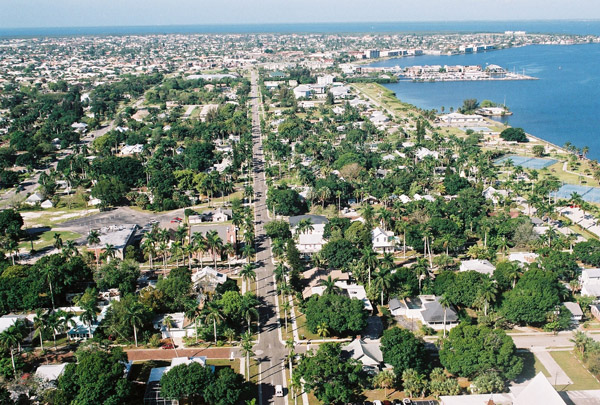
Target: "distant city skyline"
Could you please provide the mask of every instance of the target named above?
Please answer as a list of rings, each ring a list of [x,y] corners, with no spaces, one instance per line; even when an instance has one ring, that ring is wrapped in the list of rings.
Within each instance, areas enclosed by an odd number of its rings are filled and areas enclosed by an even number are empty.
[[[446,0],[290,0],[221,0],[217,1],[195,0],[183,0],[172,2],[161,0],[110,0],[91,2],[76,0],[57,0],[50,2],[38,0],[0,0],[0,26],[6,28],[124,26],[149,25],[177,25],[301,23],[384,22],[533,20],[583,19],[590,20],[600,19],[600,2],[593,0],[460,0],[453,2]]]

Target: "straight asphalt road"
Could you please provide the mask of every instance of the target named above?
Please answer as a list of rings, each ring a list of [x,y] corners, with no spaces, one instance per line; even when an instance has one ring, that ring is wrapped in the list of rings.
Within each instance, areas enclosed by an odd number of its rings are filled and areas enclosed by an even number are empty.
[[[253,152],[253,163],[255,202],[256,272],[257,294],[261,304],[259,309],[260,317],[260,326],[258,342],[254,347],[254,352],[259,362],[259,404],[287,404],[288,389],[284,389],[285,397],[275,397],[275,385],[286,386],[285,369],[285,363],[286,349],[281,339],[280,326],[278,315],[277,296],[276,285],[273,273],[274,268],[271,255],[270,242],[264,231],[264,225],[268,218],[266,202],[265,160],[263,152],[259,114],[258,81],[257,73],[253,70],[251,80],[251,101]]]

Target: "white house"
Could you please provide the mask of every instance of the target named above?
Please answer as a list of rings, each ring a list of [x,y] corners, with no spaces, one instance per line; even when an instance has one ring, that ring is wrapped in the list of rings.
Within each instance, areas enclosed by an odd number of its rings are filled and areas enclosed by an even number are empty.
[[[25,200],[25,204],[32,206],[33,206],[44,201],[42,195],[37,192],[36,192],[32,194]]]
[[[303,98],[308,98],[311,96],[312,92],[311,88],[309,86],[305,85],[300,85],[293,89],[293,91],[296,99]]]
[[[459,271],[463,272],[466,271],[475,271],[482,274],[486,274],[491,276],[495,270],[495,266],[487,260],[474,259],[470,260],[462,261],[460,266]]]
[[[539,255],[537,253],[529,252],[514,252],[516,253],[511,253],[508,257],[508,261],[513,262],[517,262],[521,265],[527,265],[532,263],[536,261]]]
[[[142,144],[137,144],[133,145],[126,145],[121,149],[120,154],[123,156],[129,156],[142,153],[143,151],[144,145]]]
[[[179,312],[180,313],[163,314],[156,317],[153,321],[154,328],[161,332],[163,339],[172,338],[180,338],[188,336],[193,336],[194,332],[194,325],[193,321],[187,319],[183,313]],[[172,319],[168,328],[164,319],[168,316]]]
[[[335,78],[335,76],[331,75],[325,75],[317,77],[317,83],[321,85],[329,85],[333,83]]]
[[[598,396],[594,395],[591,391],[564,391],[562,397],[556,390],[541,371],[536,376],[525,385],[512,386],[509,393],[481,394],[467,395],[445,396],[440,396],[440,405],[480,405],[484,404],[507,405],[565,405],[568,403],[578,404],[597,403]],[[591,393],[593,398],[586,395],[587,392]],[[563,398],[565,397],[569,398],[567,403]],[[593,401],[588,402],[589,398]]]
[[[581,293],[583,296],[587,296],[600,297],[600,269],[597,268],[593,269],[583,269],[580,277]]]
[[[500,197],[507,198],[509,193],[505,190],[498,190],[491,186],[488,186],[482,193],[482,194],[486,199],[491,200],[494,205],[498,204]]]
[[[396,298],[391,299],[388,305],[393,316],[403,316],[409,319],[417,320],[426,325],[436,330],[442,330],[444,327],[444,310],[446,313],[446,329],[450,329],[458,324],[458,315],[452,306],[444,309],[439,302],[439,297],[432,295],[419,295],[421,296],[400,300]]]
[[[200,285],[205,288],[207,287],[213,291],[217,286],[217,285],[225,283],[227,280],[227,275],[223,273],[217,271],[211,267],[207,266],[200,270],[199,270],[192,274],[192,282],[195,286]]]
[[[379,341],[375,341],[368,343],[362,340],[359,336],[350,343],[342,348],[342,351],[348,354],[352,358],[359,361],[363,364],[363,369],[369,373],[374,374],[384,369],[389,369],[392,367],[384,363]]]
[[[304,219],[310,220],[312,229],[301,232],[297,235],[297,239],[296,246],[300,252],[305,255],[311,255],[315,253],[318,253],[326,242],[323,237],[325,225],[329,222],[326,217],[315,215],[301,215],[288,218],[293,236],[297,234],[297,226],[300,221]]]
[[[393,252],[395,249],[396,239],[393,231],[386,231],[380,227],[376,227],[372,232],[372,241],[373,249],[377,252],[382,252],[384,253],[389,252]]]
[[[577,324],[581,321],[583,317],[583,313],[581,308],[578,303],[574,302],[564,302],[563,304],[570,313],[571,311],[571,321],[573,324]]]
[[[40,205],[41,208],[48,209],[53,207],[55,205],[49,200],[44,200]]]
[[[35,373],[36,377],[37,377],[44,381],[48,382],[52,382],[57,381],[59,377],[63,374],[66,367],[68,363],[62,363],[60,364],[54,364],[40,365],[37,369]]]
[[[479,115],[466,115],[455,112],[443,115],[438,118],[440,122],[444,123],[448,125],[455,125],[459,124],[463,125],[468,124],[480,124],[485,122],[484,118]]]

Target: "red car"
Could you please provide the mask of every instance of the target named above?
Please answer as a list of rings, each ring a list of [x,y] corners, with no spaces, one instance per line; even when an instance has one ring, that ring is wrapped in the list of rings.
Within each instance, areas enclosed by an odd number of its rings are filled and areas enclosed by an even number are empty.
[[[174,345],[170,343],[169,343],[162,345],[162,349],[174,349]]]
[[[176,217],[172,219],[171,222],[172,223],[181,223],[183,221],[182,218]]]

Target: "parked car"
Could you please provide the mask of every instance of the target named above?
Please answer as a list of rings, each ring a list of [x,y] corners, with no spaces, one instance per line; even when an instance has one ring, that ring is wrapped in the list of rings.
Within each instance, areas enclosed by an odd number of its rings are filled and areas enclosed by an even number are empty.
[[[183,221],[182,218],[176,217],[174,218],[169,222],[174,223],[181,223]]]
[[[275,390],[275,396],[278,397],[282,397],[284,396],[283,387],[282,385],[276,385]]]
[[[176,347],[171,343],[167,343],[162,346],[162,349],[173,349]]]

